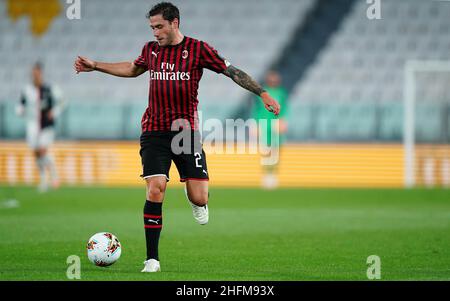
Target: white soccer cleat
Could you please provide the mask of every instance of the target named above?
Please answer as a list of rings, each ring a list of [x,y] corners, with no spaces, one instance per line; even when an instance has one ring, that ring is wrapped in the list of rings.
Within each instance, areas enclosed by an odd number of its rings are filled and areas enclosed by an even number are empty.
[[[209,219],[208,205],[202,206],[198,206],[190,202],[193,211],[193,215],[195,219],[200,225],[204,225],[208,223]]]
[[[154,259],[150,259],[145,261],[144,262],[144,269],[140,272],[159,272],[161,271],[160,266],[160,262]]]
[[[38,192],[40,193],[44,193],[48,191],[49,190],[49,186],[48,186],[47,182],[43,181],[38,185]]]
[[[200,225],[204,225],[208,223],[209,219],[208,205],[200,206],[198,206],[191,202],[188,196],[187,190],[186,187],[184,188],[186,197],[190,204],[192,208],[194,218]]]
[[[266,174],[263,178],[262,185],[264,189],[272,190],[278,187],[278,180],[276,176],[272,174]]]

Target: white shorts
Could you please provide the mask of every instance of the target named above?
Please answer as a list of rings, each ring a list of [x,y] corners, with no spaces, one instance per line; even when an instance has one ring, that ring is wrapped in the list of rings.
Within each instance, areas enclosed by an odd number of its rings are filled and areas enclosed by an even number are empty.
[[[27,129],[27,143],[30,148],[34,150],[44,148],[48,148],[52,143],[53,145],[55,135],[53,127],[47,127],[43,129],[38,129],[37,127],[33,126],[28,126]]]

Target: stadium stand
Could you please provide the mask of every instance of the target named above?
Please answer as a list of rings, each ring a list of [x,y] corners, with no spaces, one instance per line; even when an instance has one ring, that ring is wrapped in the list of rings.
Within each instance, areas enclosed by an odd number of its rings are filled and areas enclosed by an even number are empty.
[[[100,0],[82,1],[82,20],[68,20],[65,13],[66,1],[59,0],[59,15],[53,19],[43,34],[41,25],[38,33],[31,30],[39,15],[35,11],[45,11],[50,2],[53,13],[58,10],[57,0],[40,1],[30,10],[28,1],[0,1],[0,62],[3,66],[0,70],[1,88],[0,103],[16,101],[23,83],[29,78],[29,68],[36,59],[44,62],[46,78],[51,82],[56,82],[62,89],[71,108],[66,112],[68,121],[59,132],[68,138],[89,138],[94,131],[89,134],[84,127],[92,127],[95,131],[95,125],[87,115],[81,113],[86,108],[77,107],[77,103],[94,103],[102,104],[113,103],[132,104],[128,112],[133,113],[133,123],[138,123],[147,101],[148,75],[135,79],[123,79],[97,74],[76,76],[72,67],[75,57],[81,55],[104,61],[119,61],[134,60],[140,53],[145,41],[154,40],[145,16],[152,3],[145,0],[130,1],[125,4],[119,0],[104,1]],[[276,2],[269,0],[228,1],[212,0],[196,0],[193,6],[187,1],[173,1],[181,10],[181,29],[184,34],[207,41],[234,65],[238,66],[256,78],[260,78],[291,37],[293,30],[313,4],[315,0],[287,0]],[[205,72],[199,92],[200,108],[205,111],[205,118],[213,117],[224,118],[239,102],[247,92],[223,76],[217,76],[211,72]],[[135,137],[139,128],[129,126],[122,113],[114,113],[115,124],[125,124],[127,128],[116,133],[118,137]],[[21,126],[8,121],[2,131],[7,137],[17,137]],[[53,15],[43,14],[46,22]],[[4,110],[11,110],[9,103]],[[273,22],[282,18],[283,22]],[[110,138],[112,134],[103,138]]]
[[[286,86],[291,93],[289,111],[289,139],[299,141],[398,141],[402,140],[404,65],[407,60],[450,60],[450,4],[439,1],[401,0],[382,0],[382,20],[368,20],[366,13],[369,4],[361,0],[286,0],[280,1],[258,0],[195,0],[195,5],[190,5],[188,1],[175,0],[181,11],[181,28],[185,34],[207,41],[234,64],[260,80],[269,67],[279,68]],[[23,122],[14,116],[14,105],[25,80],[29,78],[29,67],[38,59],[44,61],[46,78],[62,87],[69,106],[57,128],[61,138],[75,139],[105,138],[134,139],[139,133],[139,121],[147,100],[147,75],[134,79],[120,79],[101,74],[75,75],[72,69],[73,59],[79,54],[105,61],[133,60],[139,53],[144,42],[153,39],[144,15],[151,4],[145,0],[135,0],[124,5],[120,0],[107,1],[97,0],[82,1],[82,20],[68,20],[65,15],[66,0],[36,0],[30,9],[24,0],[2,0],[0,4],[0,115],[0,136],[7,138],[23,138]],[[449,74],[424,73],[417,77],[418,82],[416,96],[423,101],[417,109],[417,137],[420,141],[433,142],[449,139]],[[225,77],[206,71],[199,90],[200,107],[204,118],[248,117],[248,102],[242,101],[250,95]],[[90,116],[105,105],[111,103],[111,124],[110,133],[96,133],[96,122]],[[36,14],[46,7],[51,7],[46,14]]]
[[[368,20],[366,13],[368,5],[365,1],[356,1],[349,14],[331,36],[327,43],[294,86],[291,95],[293,115],[304,111],[306,106],[318,116],[314,120],[315,124],[305,124],[305,120],[293,117],[290,121],[294,130],[290,134],[292,138],[317,140],[376,139],[389,141],[401,139],[402,134],[404,66],[407,60],[450,60],[449,44],[450,24],[450,4],[437,1],[403,0],[383,0],[381,6],[382,20]],[[439,141],[442,136],[442,129],[450,115],[436,118],[443,109],[442,102],[450,99],[448,85],[450,74],[430,74],[419,75],[416,97],[424,103],[417,107],[416,132],[418,140],[425,142]],[[315,132],[307,129],[314,128]]]

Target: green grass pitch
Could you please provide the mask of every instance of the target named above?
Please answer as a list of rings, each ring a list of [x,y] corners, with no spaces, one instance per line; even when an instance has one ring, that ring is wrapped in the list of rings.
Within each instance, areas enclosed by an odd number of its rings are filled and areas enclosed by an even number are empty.
[[[211,187],[210,210],[210,223],[204,227],[196,224],[182,190],[169,186],[163,208],[164,224],[160,244],[161,273],[141,274],[145,253],[142,211],[145,199],[144,188],[64,188],[44,194],[37,193],[34,187],[0,187],[0,280],[66,280],[67,256],[78,255],[81,259],[81,280],[367,280],[367,256],[378,255],[381,260],[381,280],[450,280],[450,190],[440,189],[386,190],[366,189],[281,189],[272,192],[255,189],[223,189]],[[94,232],[109,231],[117,235],[122,244],[122,256],[118,262],[107,268],[96,267],[87,260],[85,245],[87,240]],[[7,199],[16,199],[20,205],[15,208],[9,208]]]

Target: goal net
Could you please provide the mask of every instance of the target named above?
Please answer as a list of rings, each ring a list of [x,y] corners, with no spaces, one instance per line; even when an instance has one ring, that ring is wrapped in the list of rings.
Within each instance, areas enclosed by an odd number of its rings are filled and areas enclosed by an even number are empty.
[[[423,186],[430,187],[450,187],[450,65],[450,61],[408,61],[405,66],[404,99],[404,130],[403,134],[404,154],[404,181],[405,187]]]

